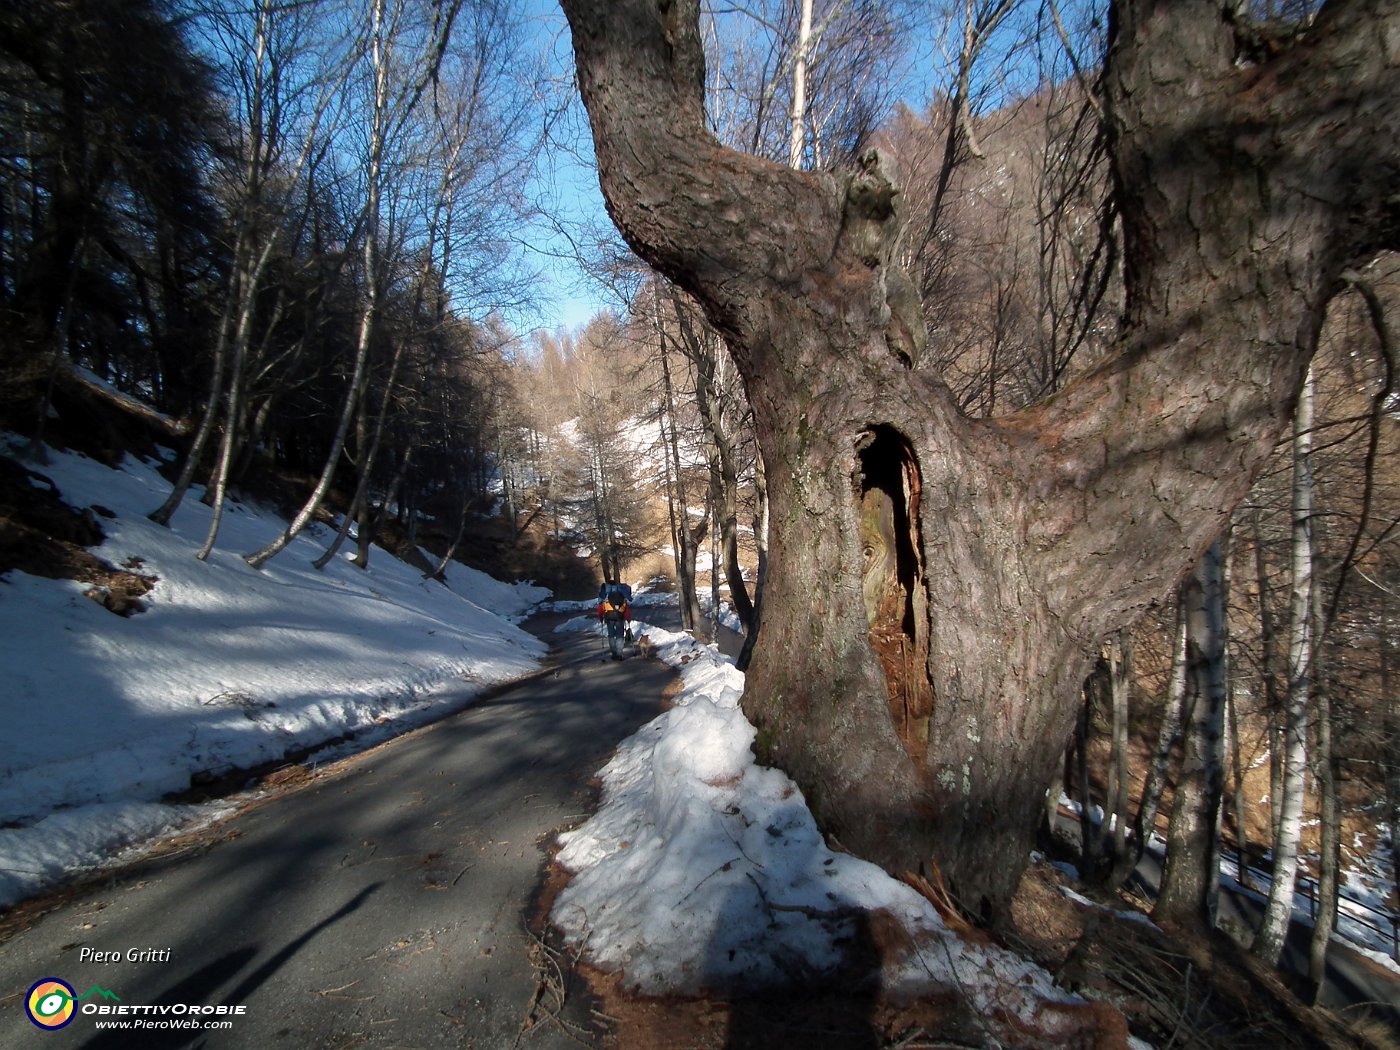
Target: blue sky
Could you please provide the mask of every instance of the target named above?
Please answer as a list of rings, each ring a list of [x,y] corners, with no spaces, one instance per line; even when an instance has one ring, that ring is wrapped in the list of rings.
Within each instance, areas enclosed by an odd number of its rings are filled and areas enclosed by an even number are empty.
[[[587,323],[600,309],[616,305],[606,301],[603,291],[587,279],[573,255],[572,239],[580,238],[584,226],[609,224],[593,167],[593,156],[582,107],[572,89],[572,52],[565,20],[556,0],[523,0],[534,55],[543,58],[555,79],[556,105],[568,100],[568,109],[556,117],[529,195],[551,214],[530,224],[521,235],[530,264],[541,269],[541,280],[536,290],[539,301],[533,315],[519,319],[522,336],[539,327],[551,331],[561,328],[572,331]]]

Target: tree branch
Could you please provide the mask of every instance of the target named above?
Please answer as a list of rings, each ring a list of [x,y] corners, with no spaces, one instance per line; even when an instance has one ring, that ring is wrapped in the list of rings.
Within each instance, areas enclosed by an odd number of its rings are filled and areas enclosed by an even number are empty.
[[[633,251],[705,304],[717,326],[727,334],[766,338],[764,318],[751,313],[741,317],[729,284],[738,274],[767,275],[769,288],[794,288],[802,272],[833,254],[842,201],[839,181],[831,176],[793,171],[762,159],[723,148],[706,129],[703,112],[704,61],[695,0],[561,0],[573,32],[581,95],[590,114],[602,186],[610,214]],[[813,243],[810,224],[797,225],[792,218],[810,211],[815,200],[824,203],[826,243]]]

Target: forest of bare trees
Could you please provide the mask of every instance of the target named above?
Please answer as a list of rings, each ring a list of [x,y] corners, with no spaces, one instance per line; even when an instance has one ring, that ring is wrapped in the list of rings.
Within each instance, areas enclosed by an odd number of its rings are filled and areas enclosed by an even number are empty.
[[[515,339],[500,317],[528,297],[530,274],[510,241],[527,205],[517,192],[538,148],[529,72],[515,59],[524,28],[508,4],[479,3],[445,8],[396,0],[302,4],[77,3],[12,4],[5,15],[1,98],[7,153],[3,175],[4,423],[39,430],[52,402],[80,406],[87,376],[144,399],[185,435],[174,489],[152,518],[167,523],[194,482],[217,511],[204,551],[214,548],[224,496],[273,470],[311,482],[287,498],[298,504],[286,537],[263,551],[243,552],[259,566],[317,514],[333,484],[348,494],[362,561],[389,507],[408,525],[421,509],[454,521],[487,492],[495,458],[506,351]]]
[[[278,499],[289,513],[286,535],[244,558],[265,565],[309,522],[335,514],[360,566],[391,521],[409,541],[431,520],[449,557],[490,515],[516,541],[532,530],[579,552],[583,578],[668,579],[687,629],[708,638],[726,604],[741,630],[760,757],[795,776],[827,831],[856,853],[936,881],[967,916],[997,925],[1037,833],[1052,831],[1062,790],[1079,808],[1081,876],[1121,887],[1155,833],[1166,859],[1153,917],[1188,929],[1215,925],[1222,847],[1273,878],[1253,951],[1276,963],[1299,878],[1318,880],[1315,982],[1346,870],[1400,882],[1400,558],[1400,433],[1396,419],[1398,15],[1381,0],[1292,5],[1117,2],[1100,9],[998,0],[935,9],[912,1],[762,0],[712,11],[694,2],[565,2],[608,206],[625,239],[577,261],[606,278],[614,298],[578,331],[516,331],[538,279],[518,242],[535,205],[526,191],[558,117],[519,5],[491,0],[312,0],[223,5],[215,0],[20,0],[0,14],[0,426],[32,437],[113,389],[154,408],[174,490],[151,517],[167,525],[195,492],[216,510],[203,554],[218,546],[218,513],[230,496]]]

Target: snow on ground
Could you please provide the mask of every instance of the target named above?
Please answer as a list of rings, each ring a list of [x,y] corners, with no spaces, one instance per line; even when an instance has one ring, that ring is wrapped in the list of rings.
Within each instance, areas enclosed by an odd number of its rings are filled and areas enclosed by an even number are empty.
[[[1396,901],[1396,888],[1391,850],[1391,830],[1387,823],[1378,823],[1373,836],[1357,835],[1347,855],[1355,861],[1355,866],[1343,871],[1339,908],[1339,926],[1343,935],[1367,947],[1369,956],[1400,975],[1400,916],[1390,913],[1391,902]]]
[[[222,774],[354,732],[360,746],[401,732],[490,684],[520,677],[536,668],[545,647],[506,620],[520,618],[549,592],[527,584],[505,584],[453,562],[444,586],[376,548],[365,571],[339,558],[319,572],[310,565],[331,537],[329,529],[311,529],[260,571],[248,567],[240,553],[258,549],[286,526],[281,519],[249,504],[228,504],[217,548],[206,563],[195,559],[211,517],[193,489],[166,530],[145,518],[170,491],[153,464],[129,458],[115,471],[82,456],[50,451],[50,463],[33,469],[53,479],[66,502],[75,507],[96,506],[107,540],[93,552],[109,563],[159,577],[142,613],[124,619],[83,596],[87,585],[12,572],[0,579],[0,659],[8,671],[0,711],[7,733],[0,759],[0,826],[0,869],[0,908],[36,892],[64,873],[91,867],[120,847],[152,837],[193,819],[212,819],[218,808],[159,805],[165,793],[189,788],[193,774]]]
[[[652,607],[674,605],[679,600],[674,593],[657,591],[653,592],[644,590],[639,586],[633,584],[633,596],[628,605],[634,610]],[[579,600],[551,600],[543,602],[537,606],[537,611],[543,613],[562,613],[575,612],[594,613],[599,601],[595,598]],[[586,620],[581,624],[575,624],[572,620],[560,625],[556,631],[582,630],[589,625]]]
[[[626,740],[602,772],[603,800],[598,814],[562,837],[558,861],[574,876],[557,900],[551,917],[573,947],[584,949],[602,967],[622,970],[624,987],[650,995],[694,994],[708,988],[776,986],[797,977],[807,988],[851,979],[842,968],[845,946],[870,942],[877,922],[906,945],[885,958],[881,984],[893,993],[955,988],[984,1018],[1006,1012],[1029,1024],[1047,1023],[1045,1004],[1077,1001],[1054,987],[1050,974],[1016,955],[960,937],[946,926],[926,899],[873,864],[828,849],[797,786],[782,772],[757,765],[750,748],[756,732],[738,707],[744,680],[728,659],[688,637],[638,622],[632,628],[658,646],[657,656],[680,669],[684,686],[673,707]],[[580,616],[560,626],[561,632],[597,629],[590,618]]]
[[[1380,966],[1400,977],[1400,964],[1395,957],[1397,950],[1397,924],[1387,909],[1390,882],[1382,875],[1375,876],[1385,891],[1378,893],[1372,875],[1380,869],[1369,856],[1358,862],[1360,866],[1342,872],[1337,921],[1332,939],[1367,957]],[[1238,859],[1233,853],[1223,852],[1221,860],[1221,885],[1264,906],[1271,884],[1271,873],[1252,866],[1248,868],[1250,887],[1243,886],[1239,877]],[[1292,921],[1308,929],[1315,927],[1315,904],[1316,882],[1300,877],[1295,887]]]

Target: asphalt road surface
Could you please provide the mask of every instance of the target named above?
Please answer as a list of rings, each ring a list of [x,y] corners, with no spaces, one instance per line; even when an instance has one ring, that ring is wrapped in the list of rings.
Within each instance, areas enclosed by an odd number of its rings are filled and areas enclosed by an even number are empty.
[[[1400,1038],[1400,982],[1392,972],[1352,949],[1341,938],[1333,938],[1328,945],[1326,973],[1320,1003],[1352,1021],[1369,1015],[1387,1026]],[[1290,925],[1280,966],[1285,973],[1293,975],[1291,983],[1295,992],[1306,1001],[1308,990],[1304,981],[1309,969],[1310,926],[1295,920]],[[1243,930],[1257,930],[1262,917],[1262,906],[1249,895],[1222,886],[1219,900],[1220,918]],[[1138,888],[1148,900],[1155,900],[1161,884],[1163,857],[1154,849],[1148,849],[1133,872]],[[1081,831],[1079,818],[1061,809],[1057,834],[1078,849]]]
[[[540,950],[525,925],[557,830],[578,822],[591,809],[590,779],[619,741],[656,713],[672,672],[655,660],[606,661],[596,636],[563,635],[551,669],[446,719],[313,774],[309,782],[249,805],[236,816],[161,858],[146,861],[74,894],[10,937],[0,952],[0,1047],[391,1048],[577,1048],[578,1042],[548,1014],[553,992],[540,981]],[[59,1031],[42,1031],[25,1014],[27,991],[48,976],[66,980],[79,998],[72,1022]],[[97,1028],[99,1020],[227,1025],[223,1028]],[[233,1014],[197,1014],[189,1008],[240,1010]]]
[[[1343,939],[1335,937],[1329,941],[1320,1004],[1351,1020],[1369,1015],[1387,1026],[1400,1038],[1400,983],[1392,972],[1350,948]],[[1311,987],[1305,979],[1308,973],[1312,927],[1295,919],[1290,924],[1280,964],[1285,973],[1293,975],[1292,988],[1306,1001]],[[1236,929],[1257,930],[1263,918],[1263,906],[1251,895],[1222,887],[1219,899],[1220,919],[1232,923]],[[1155,899],[1162,877],[1162,860],[1154,851],[1148,851],[1136,870],[1135,875],[1145,892]]]

